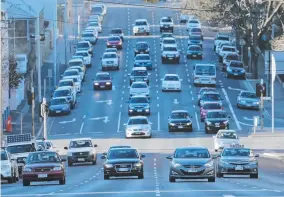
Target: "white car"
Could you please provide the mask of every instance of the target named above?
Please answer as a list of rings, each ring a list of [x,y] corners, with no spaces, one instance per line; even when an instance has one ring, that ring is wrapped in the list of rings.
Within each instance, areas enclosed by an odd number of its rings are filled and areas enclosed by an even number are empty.
[[[192,28],[201,28],[201,24],[199,20],[197,19],[190,19],[189,21],[188,19],[187,26],[187,30],[190,30]]]
[[[86,26],[90,27],[94,27],[100,34],[102,32],[102,28],[101,24],[97,21],[96,22],[92,22],[88,23],[89,24]]]
[[[90,32],[92,31],[84,31],[81,36],[81,39],[85,41],[89,41],[92,45],[95,45],[97,41],[98,37],[98,36],[95,32],[97,31]]]
[[[135,117],[130,117],[128,121],[125,125],[125,134],[126,138],[144,137],[152,138],[151,137],[151,124],[148,119],[147,117],[143,116],[133,116]]]
[[[136,37],[137,34],[144,34],[149,35],[150,33],[150,26],[146,19],[139,19],[135,21],[135,24],[133,24],[133,33]]]
[[[162,64],[166,63],[168,61],[175,62],[173,63],[179,64],[180,60],[180,51],[177,47],[177,45],[168,45],[164,44],[162,48],[161,60]]]
[[[168,38],[164,38],[161,43],[161,51],[163,49],[163,45],[176,45],[177,47],[177,43],[175,38],[173,37],[166,37]]]
[[[220,49],[219,56],[219,62],[223,62],[223,58],[226,54],[231,53],[238,53],[238,52],[235,46],[225,45]]]
[[[69,66],[67,70],[72,69],[77,69],[81,77],[81,80],[84,81],[85,79],[85,71],[83,67],[79,66],[71,66],[70,68]]]
[[[83,50],[81,51],[76,51],[75,56],[83,56],[84,60],[84,65],[85,63],[86,67],[90,68],[92,65],[92,60],[91,62],[92,58],[90,53],[89,55],[89,52],[87,50]]]
[[[65,70],[65,71],[62,76],[64,78],[72,76],[74,76],[78,77],[78,75],[81,81],[81,76],[78,70],[79,69],[69,69]]]
[[[214,148],[216,152],[221,149],[225,148],[226,147],[230,147],[232,145],[238,145],[240,144],[240,140],[238,136],[236,131],[234,130],[219,130],[214,138]]]
[[[102,71],[109,69],[114,69],[119,70],[119,57],[117,53],[113,52],[107,52],[103,53],[101,60]]]
[[[226,41],[222,41],[224,42],[218,42],[216,46],[215,53],[219,55],[221,48],[225,45],[232,46],[236,46],[234,45],[230,42]]]
[[[84,59],[83,56],[72,56],[72,58],[68,63],[68,67],[76,66],[80,66],[84,71],[85,73],[86,67],[84,63]]]
[[[82,85],[81,76],[70,76],[62,78],[65,79],[72,79],[74,83],[76,91],[80,93],[82,90]]]
[[[19,180],[19,174],[17,162],[16,160],[12,158],[9,152],[3,148],[1,148],[1,180],[7,180],[9,184],[10,183],[14,183]]]
[[[89,18],[89,20],[96,20],[100,22],[101,24],[103,20],[103,19],[104,18],[99,15],[90,15]]]
[[[166,74],[164,77],[163,81],[162,79],[162,89],[163,93],[165,91],[171,91],[169,90],[176,91],[181,91],[181,80],[177,74]]]
[[[160,21],[160,33],[164,31],[169,31],[173,33],[174,29],[174,25],[173,18],[171,17],[162,17]]]
[[[214,43],[213,51],[216,51],[216,47],[217,47],[219,43],[221,43],[225,42],[230,43],[230,36],[227,34],[218,33],[215,38]]]
[[[92,162],[93,165],[95,165],[97,161],[97,153],[95,149],[97,146],[95,143],[93,146],[92,139],[90,138],[79,138],[77,139],[72,139],[69,144],[69,147],[64,147],[65,150],[67,150],[67,156],[68,166],[72,166],[74,163],[91,162]]]
[[[72,93],[74,92],[73,91],[71,87],[60,87],[56,89],[53,93],[52,98],[65,97],[69,101],[71,109],[74,109],[75,105],[76,107],[77,99],[76,101],[77,95]]]
[[[106,48],[105,51],[105,53],[112,52],[117,53],[115,54],[119,55],[119,52],[117,48]]]
[[[75,95],[77,94],[77,90],[74,82],[73,79],[63,79],[61,80],[60,80],[57,87],[56,88],[56,89],[62,87],[68,87],[72,88],[72,92],[74,96]]]
[[[150,92],[149,87],[146,82],[133,82],[130,88],[130,97],[137,95],[145,95],[149,100],[150,98]]]

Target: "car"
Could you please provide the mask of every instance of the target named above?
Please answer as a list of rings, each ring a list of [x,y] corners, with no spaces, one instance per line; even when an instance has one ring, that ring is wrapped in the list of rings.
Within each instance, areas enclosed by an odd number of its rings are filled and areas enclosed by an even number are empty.
[[[79,138],[75,139],[71,139],[69,145],[69,147],[64,147],[65,150],[67,150],[67,160],[68,166],[72,166],[75,163],[90,162],[93,164],[91,165],[96,165],[97,161],[97,153],[95,149],[96,146],[97,148],[97,145],[92,143],[92,139],[90,138]]]
[[[134,56],[136,56],[138,54],[149,54],[150,52],[150,48],[148,43],[146,42],[138,42],[135,44],[134,51]]]
[[[243,91],[243,90],[238,94],[237,101],[237,107],[240,108],[254,109],[259,110],[260,108],[260,102],[261,102],[259,97],[257,97],[256,93],[251,91]]]
[[[150,104],[149,104],[150,102],[146,96],[142,95],[140,97],[140,95],[138,96],[133,96],[129,99],[128,104],[129,102],[128,110],[128,114],[129,116],[136,115],[144,115],[149,116],[151,113]]]
[[[92,58],[88,51],[86,50],[83,51],[83,50],[79,51],[76,51],[75,56],[83,56],[84,60],[84,65],[89,68],[92,67]]]
[[[189,45],[187,51],[187,57],[188,59],[195,58],[203,59],[203,49],[198,45]]]
[[[82,84],[80,76],[69,76],[62,78],[65,79],[69,79],[73,80],[74,84],[75,91],[76,90],[79,94],[82,90]]]
[[[203,93],[200,99],[199,104],[200,107],[203,107],[204,103],[209,102],[216,102],[220,104],[222,107],[222,100],[223,100],[218,92],[214,91],[207,91]]]
[[[67,69],[67,71],[66,69],[62,75],[61,75],[63,78],[64,80],[64,78],[74,76],[79,77],[80,80],[82,80],[82,78],[80,72],[79,73],[78,69]]]
[[[140,179],[144,179],[144,164],[142,160],[145,156],[146,155],[140,155],[136,149],[132,148],[117,148],[115,149],[110,149],[107,155],[103,155],[102,154],[101,159],[105,160],[104,164],[103,165],[104,176],[104,180],[108,180],[111,177],[120,177],[137,176],[139,180]]]
[[[145,67],[134,67],[131,72],[132,73],[128,74],[130,77],[130,82],[129,80],[130,86],[131,86],[133,82],[137,81],[140,82],[138,81],[143,81],[147,83],[149,85],[150,81],[149,83],[149,77],[150,73],[147,72],[147,68]]]
[[[181,91],[181,80],[177,74],[166,74],[163,79],[162,82],[162,89],[163,93],[165,91]]]
[[[84,63],[84,57],[82,56],[72,56],[72,58],[73,59],[69,60],[68,65],[68,67],[77,66],[79,66],[83,68],[85,73],[86,69],[86,67]]]
[[[107,6],[103,4],[95,4],[94,7],[101,7],[102,9],[102,14],[105,15],[106,15],[107,11]]]
[[[93,18],[89,18],[88,23],[96,22],[96,23],[99,23],[99,25],[102,25],[102,21],[101,20],[99,20],[99,18],[95,18],[93,17]],[[98,15],[95,15],[98,16]],[[97,30],[97,29],[96,29]],[[97,31],[96,31],[97,32]]]
[[[187,23],[187,22],[191,17],[189,15],[181,13],[179,18],[181,19],[179,20],[181,24],[186,23]]]
[[[161,46],[161,51],[163,47],[163,45],[176,45],[177,47],[177,43],[175,38],[173,37],[166,37],[168,38],[164,38],[162,41]]]
[[[67,98],[65,97],[59,97],[55,98],[52,98],[49,105],[49,111],[48,116],[52,116],[64,114],[65,115],[67,115],[71,113],[71,107],[69,102]]]
[[[223,110],[210,110],[212,111],[208,111],[206,116],[205,119],[205,133],[207,134],[211,132],[217,133],[220,129],[229,129],[229,122],[230,116],[228,116],[226,112]]]
[[[204,38],[203,39],[204,35],[204,34],[201,28],[197,27],[194,27],[190,29],[189,32],[189,37],[195,35],[201,36],[202,42]]]
[[[168,62],[170,61],[174,63],[179,64],[180,60],[180,51],[177,47],[176,45],[163,45],[161,57],[162,64],[166,63],[166,61]]]
[[[111,146],[108,151],[108,152],[104,152],[103,155],[107,155],[109,151],[113,149],[127,148],[131,148],[131,146],[125,145],[113,145],[115,146]]]
[[[19,181],[19,174],[17,161],[13,158],[12,158],[10,154],[5,148],[1,148],[1,180],[7,180],[8,183],[14,183],[18,181]]]
[[[219,130],[214,138],[214,146],[215,152],[218,152],[219,150],[223,150],[224,148],[229,147],[232,145],[235,145],[240,144],[240,140],[236,131],[234,130]]]
[[[152,58],[151,58],[149,54],[139,54],[135,56],[134,59],[134,67],[146,67],[148,71],[149,70],[152,70],[153,68]]]
[[[193,85],[196,86],[202,85],[209,86],[209,85],[212,86],[216,87],[216,83],[217,81],[216,79],[217,75],[217,71],[216,66],[217,65],[213,64],[198,63],[193,66],[193,74],[192,72],[193,80]]]
[[[85,81],[85,71],[83,67],[79,66],[71,66],[70,68],[69,66],[67,70],[74,69],[78,70],[78,71],[80,75],[80,79],[82,82]]]
[[[151,138],[152,135],[151,130],[151,124],[146,116],[132,116],[134,117],[129,117],[128,121],[125,125],[124,123],[125,129],[125,134],[126,138],[133,138],[142,137]]]
[[[217,47],[219,43],[230,43],[230,36],[227,34],[222,33],[218,33],[215,38],[214,41],[213,51],[216,51],[216,47]]]
[[[117,53],[113,52],[107,52],[103,53],[101,60],[101,63],[102,71],[104,71],[108,69],[112,69],[119,70],[119,57]]]
[[[204,102],[202,105],[202,107],[200,107],[200,121],[203,122],[204,122],[206,116],[208,112],[208,111],[215,110],[222,110],[224,109],[222,105],[218,102],[214,101],[213,102],[211,101],[207,101],[209,102]]]
[[[63,79],[59,81],[58,84],[55,89],[63,87],[70,87],[72,90],[74,96],[77,92],[77,88],[76,90],[75,84],[73,80],[74,79]]]
[[[56,181],[58,180],[60,185],[65,185],[66,181],[66,174],[64,162],[67,160],[61,158],[57,152],[51,151],[41,151],[39,152],[31,152],[27,158],[25,162],[25,165],[23,171],[22,178],[23,186],[29,186],[31,182],[52,181]]]
[[[197,94],[197,105],[200,106],[200,100],[203,94],[203,93],[208,92],[216,92],[216,88],[202,87],[204,88],[201,88]]]
[[[189,37],[188,42],[188,46],[193,45],[198,45],[202,48],[203,47],[203,43],[202,38],[200,35],[192,35],[190,36]]]
[[[91,41],[79,41],[76,46],[76,50],[80,51],[84,51],[87,50],[92,56],[93,58],[93,48],[91,43],[89,42]]]
[[[168,128],[169,132],[177,131],[181,130],[184,131],[188,131],[192,132],[193,128],[192,127],[192,122],[191,118],[192,118],[186,110],[175,110],[173,111],[172,111],[170,116],[168,118]]]
[[[150,98],[150,92],[149,87],[146,82],[140,82],[136,81],[138,82],[133,82],[131,86],[130,87],[130,97],[138,95],[143,95],[147,97],[149,100]]]
[[[85,41],[89,41],[92,45],[95,45],[97,41],[98,37],[97,37],[98,35],[93,32],[87,31],[85,32],[83,32],[81,36],[81,39]]]
[[[47,150],[47,147],[44,140],[36,140],[37,146],[39,147],[37,151],[43,151]]]
[[[209,183],[210,182],[215,182],[215,166],[214,157],[211,157],[211,156],[208,149],[204,147],[194,146],[192,147],[185,147],[177,148],[172,156],[167,156],[166,158],[170,160],[169,177],[169,182],[175,182],[177,178],[178,179],[207,179]]]
[[[223,45],[219,52],[219,62],[223,62],[223,58],[225,54],[230,53],[238,53],[238,52],[235,46],[224,45],[224,47]]]
[[[92,27],[98,31],[96,32],[102,33],[102,27],[99,21],[96,21],[88,23],[87,27]]]
[[[230,78],[230,77],[246,79],[246,71],[244,67],[244,63],[242,61],[236,60],[231,60],[227,65],[226,70],[226,74],[225,72],[226,78]]]
[[[113,28],[112,30],[111,28],[110,35],[111,36],[119,36],[123,42],[124,40],[124,36],[123,29],[121,28]]]
[[[94,15],[98,15],[102,17],[106,14],[106,11],[103,6],[102,6],[95,4],[96,5],[91,5],[90,8],[91,14]]]
[[[260,156],[259,155],[254,153],[252,149],[243,147],[244,146],[237,145],[233,145],[235,146],[224,148],[217,161],[217,177],[222,177],[225,175],[249,175],[251,179],[252,178],[253,178],[257,179],[259,170],[258,162],[256,158]]]
[[[167,31],[169,31],[173,33],[174,29],[174,25],[173,18],[171,17],[162,17],[160,20],[160,32]]]
[[[133,25],[133,32],[134,36],[138,35],[139,34],[143,34],[150,35],[150,26],[147,20],[145,19],[139,19],[134,21],[136,22]]]
[[[98,74],[97,72],[95,79],[93,79],[93,86],[94,90],[103,89],[113,90],[112,89],[112,78],[109,73],[105,72],[99,72]]]
[[[47,150],[52,151],[59,151],[57,150],[56,149],[56,148],[50,140],[45,140],[45,142]]]
[[[99,15],[94,15],[96,14],[92,15],[89,16],[89,20],[96,20],[100,22],[101,24],[103,20],[103,17]]]
[[[236,60],[240,60],[240,56],[236,53],[228,53],[224,55],[223,60],[222,67],[222,71],[226,71],[227,67],[227,66],[230,62],[230,61],[234,60],[238,61]]]
[[[201,24],[199,20],[197,19],[191,19],[187,21],[187,31],[188,31],[192,28],[201,28]]]
[[[217,44],[219,45],[216,46],[216,52],[215,53],[219,56],[221,49],[223,46],[232,46],[233,47],[237,45],[230,43],[232,42],[221,42]],[[235,52],[227,52],[230,53],[237,53]]]
[[[106,53],[111,52],[113,52],[117,54],[118,56],[119,54],[119,50],[118,52],[117,48],[106,48],[104,52]]]
[[[66,97],[70,104],[71,109],[74,109],[76,105],[77,101],[76,98],[76,94],[73,94],[72,89],[71,87],[61,87],[57,89],[53,92],[52,98],[65,97]]]
[[[111,36],[109,37],[108,38],[106,44],[107,48],[111,48],[110,47],[114,48],[121,49],[123,48],[122,39],[118,36]]]
[[[173,34],[169,32],[164,32],[161,34],[160,41],[160,45],[161,45],[164,38],[173,38]]]

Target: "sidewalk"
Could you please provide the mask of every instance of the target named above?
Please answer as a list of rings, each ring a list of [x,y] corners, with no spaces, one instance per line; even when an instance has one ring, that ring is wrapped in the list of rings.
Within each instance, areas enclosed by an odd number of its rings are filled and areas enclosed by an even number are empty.
[[[5,132],[4,135],[17,134],[21,133],[21,117],[20,112],[22,115],[22,127],[23,133],[32,133],[32,106],[28,105],[27,100],[23,100],[21,104],[17,109],[18,110],[11,111],[12,123],[12,133]],[[49,100],[54,89],[56,85],[54,82],[54,78],[51,78],[49,85],[48,74],[48,69],[52,69],[52,73],[54,68],[53,61],[53,50],[43,64],[41,68],[41,81],[42,85],[41,87],[42,97],[44,97],[44,79],[46,79],[46,93],[45,95],[48,101]],[[66,67],[65,62],[65,47],[64,38],[59,36],[57,40],[57,45],[56,43],[57,51],[56,57],[57,61],[57,82],[59,81],[61,74],[65,71]],[[77,24],[73,23],[69,23],[68,31],[67,56],[67,61],[70,60],[74,52],[74,41],[73,30]],[[36,97],[35,116],[35,134],[37,134],[40,129],[42,125],[39,115],[39,105]],[[72,17],[77,17],[78,13],[82,13],[84,11],[83,7],[77,7],[77,16],[73,15]],[[35,94],[37,94],[37,86],[35,86]],[[37,85],[37,81],[35,81],[35,85]]]

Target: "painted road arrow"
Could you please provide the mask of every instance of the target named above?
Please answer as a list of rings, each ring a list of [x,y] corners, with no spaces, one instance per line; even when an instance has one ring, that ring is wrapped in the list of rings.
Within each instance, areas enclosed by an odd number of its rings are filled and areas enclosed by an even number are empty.
[[[228,87],[228,89],[238,91],[244,91],[242,89],[232,88],[233,87]]]
[[[77,120],[74,118],[72,120],[68,121],[62,121],[58,123],[63,124],[74,122]]]
[[[174,104],[178,104],[180,103],[176,100],[178,99],[174,99],[174,103],[173,101]]]
[[[90,120],[104,120],[102,121],[106,123],[110,121],[108,118],[108,116],[107,116],[103,117],[98,117],[88,119]]]
[[[112,105],[112,103],[113,105],[112,100],[103,100],[101,101],[95,101],[98,103],[106,103],[108,105]]]

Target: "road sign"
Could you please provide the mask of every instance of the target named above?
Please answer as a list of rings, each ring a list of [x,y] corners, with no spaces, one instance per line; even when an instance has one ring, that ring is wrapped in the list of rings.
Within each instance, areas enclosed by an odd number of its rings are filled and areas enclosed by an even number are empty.
[[[271,97],[264,97],[261,99],[266,100],[271,100]]]

